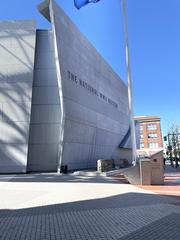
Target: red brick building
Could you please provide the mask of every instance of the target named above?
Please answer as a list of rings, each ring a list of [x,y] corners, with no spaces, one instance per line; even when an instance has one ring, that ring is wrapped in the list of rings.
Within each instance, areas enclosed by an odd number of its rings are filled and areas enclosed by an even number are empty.
[[[163,148],[162,135],[161,130],[160,117],[156,116],[136,116],[138,117],[134,117],[134,119],[139,125],[139,131],[140,149],[156,149]]]

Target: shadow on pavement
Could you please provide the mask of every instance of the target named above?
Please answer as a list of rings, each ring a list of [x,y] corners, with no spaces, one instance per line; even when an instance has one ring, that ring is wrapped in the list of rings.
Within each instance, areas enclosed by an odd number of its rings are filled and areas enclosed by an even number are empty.
[[[173,233],[177,234],[179,224],[179,215],[178,214],[172,215],[161,222],[161,221],[157,224],[152,222],[155,214],[155,220],[161,217],[157,214],[162,214],[164,218],[162,209],[159,209],[159,204],[165,204],[171,201],[169,198],[162,197],[153,194],[135,193],[132,192],[105,198],[58,204],[14,210],[5,209],[0,211],[0,239],[6,239],[11,240],[15,239],[22,240],[36,239],[40,240],[53,239],[64,240],[107,239],[119,239],[126,234],[128,238],[121,238],[127,240],[132,239],[147,239],[145,238],[134,238],[140,236],[141,236],[144,231],[144,237],[152,230],[158,232],[160,229],[161,225],[165,223],[164,227],[169,224],[176,223],[175,229],[172,228]],[[157,239],[162,239],[151,236],[150,240]],[[163,205],[167,212],[167,209],[169,205]],[[152,225],[146,226],[150,221]],[[142,227],[141,231],[135,231]],[[117,238],[113,237],[115,233],[115,230]],[[129,231],[133,234],[128,235]],[[174,221],[178,219],[178,223]],[[164,240],[168,238],[162,238]],[[175,238],[169,238],[171,240]]]
[[[17,216],[47,214],[66,212],[80,211],[93,210],[95,209],[122,208],[130,207],[147,206],[159,204],[168,204],[174,202],[174,203],[178,202],[175,199],[167,197],[154,194],[138,193],[134,192],[130,192],[130,193],[121,194],[109,197],[87,200],[73,202],[57,204],[49,205],[40,207],[36,207],[24,209],[12,210],[0,210],[0,214],[1,218],[5,213],[6,216],[9,215]]]
[[[180,236],[179,232],[180,226],[180,214],[173,213],[150,224],[149,224],[142,228],[138,229],[138,230],[123,237],[119,238],[119,240],[133,240],[137,239],[139,240],[144,239],[157,240],[180,240]]]

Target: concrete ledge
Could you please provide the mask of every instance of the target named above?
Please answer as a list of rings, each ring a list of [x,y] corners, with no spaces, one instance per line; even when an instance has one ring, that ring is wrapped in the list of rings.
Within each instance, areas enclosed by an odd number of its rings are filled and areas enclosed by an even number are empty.
[[[128,180],[130,184],[137,185],[141,184],[140,183],[140,173],[139,164],[136,165],[124,170],[123,173],[124,177]]]
[[[119,169],[106,172],[100,173],[101,176],[106,176],[107,177],[111,176],[115,176],[121,173],[124,173],[122,172],[128,168],[123,168],[125,169]]]
[[[75,172],[74,172],[70,175],[77,176],[83,176],[90,177],[101,176],[101,173],[97,171],[77,171]]]
[[[91,171],[77,171],[73,173],[72,174],[72,175],[77,176],[85,176],[90,177],[101,176],[106,177],[115,176],[121,173],[127,169],[129,168],[122,168],[124,169],[119,169],[105,172]]]

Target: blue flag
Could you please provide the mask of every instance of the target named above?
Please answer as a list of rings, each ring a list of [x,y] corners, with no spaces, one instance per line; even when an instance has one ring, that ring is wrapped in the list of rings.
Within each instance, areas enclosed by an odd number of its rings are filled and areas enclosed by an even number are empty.
[[[77,9],[79,9],[84,6],[90,3],[95,3],[101,1],[99,0],[74,0],[74,4]]]

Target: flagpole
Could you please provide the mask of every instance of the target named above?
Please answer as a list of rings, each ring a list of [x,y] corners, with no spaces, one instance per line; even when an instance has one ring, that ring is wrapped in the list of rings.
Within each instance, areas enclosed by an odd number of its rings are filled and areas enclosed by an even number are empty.
[[[132,161],[133,165],[136,165],[136,144],[135,129],[133,115],[133,103],[132,86],[131,68],[130,59],[129,45],[128,34],[128,22],[126,10],[126,0],[121,0],[122,2],[123,21],[124,29],[125,44],[126,60],[127,82],[128,80],[128,98],[129,102],[130,120],[131,132],[132,150]]]

